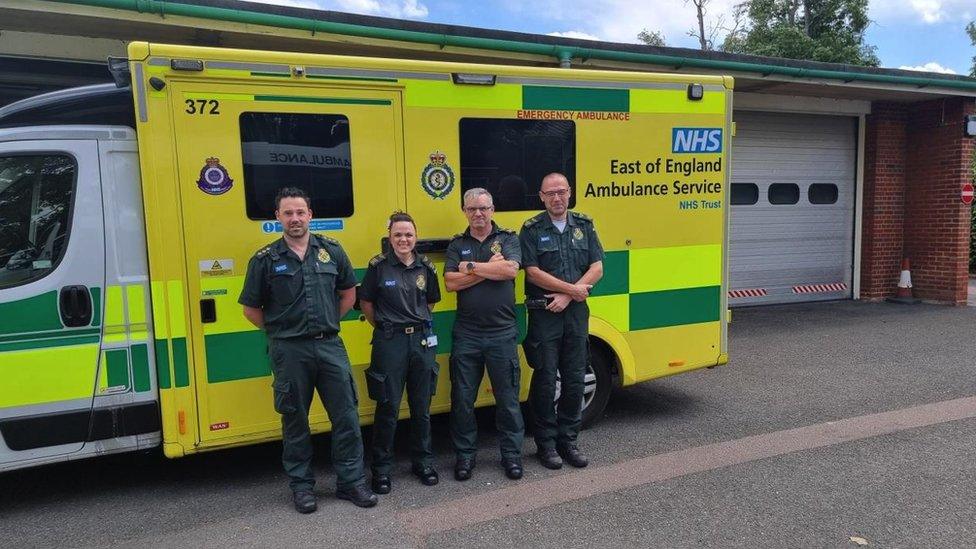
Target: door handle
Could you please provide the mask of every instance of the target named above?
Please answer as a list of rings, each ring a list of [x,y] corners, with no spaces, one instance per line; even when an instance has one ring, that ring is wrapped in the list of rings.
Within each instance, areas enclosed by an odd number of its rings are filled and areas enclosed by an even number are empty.
[[[214,298],[200,299],[201,323],[215,323],[217,318],[215,302]]]
[[[89,289],[83,285],[64,286],[60,291],[59,296],[59,308],[62,318],[63,323],[65,327],[75,327],[86,326],[90,324],[92,319],[92,302],[90,296]]]

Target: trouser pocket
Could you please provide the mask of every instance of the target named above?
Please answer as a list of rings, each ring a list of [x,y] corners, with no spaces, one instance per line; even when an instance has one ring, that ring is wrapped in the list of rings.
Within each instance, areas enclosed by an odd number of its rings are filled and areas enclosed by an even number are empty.
[[[432,396],[436,394],[437,384],[439,376],[439,364],[435,361],[434,361],[431,368],[430,395]]]
[[[365,371],[368,395],[370,398],[378,403],[383,403],[387,401],[386,390],[386,374],[376,371],[371,367]]]
[[[518,388],[520,379],[520,366],[518,357],[511,360],[511,381],[513,387]]]
[[[295,396],[292,390],[292,386],[291,381],[275,380],[272,385],[274,396],[274,409],[280,414],[285,414],[294,413],[297,409],[295,402]]]
[[[527,338],[523,341],[522,346],[523,350],[528,366],[533,369],[537,369],[541,363],[542,355],[542,349],[541,342]]]

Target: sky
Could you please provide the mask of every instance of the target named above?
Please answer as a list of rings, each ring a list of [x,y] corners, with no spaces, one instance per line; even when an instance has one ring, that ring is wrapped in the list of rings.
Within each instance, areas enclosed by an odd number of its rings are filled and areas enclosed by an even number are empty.
[[[687,34],[696,24],[694,6],[686,0],[658,0],[642,2],[638,0],[479,0],[475,1],[425,0],[251,0],[267,3],[476,27],[601,40],[613,42],[637,43],[637,33],[644,29],[662,32],[669,47],[698,47],[697,39]],[[876,47],[883,67],[961,74],[969,74],[976,51],[965,32],[965,25],[976,18],[976,0],[869,0],[869,15],[872,20],[865,42]],[[706,17],[717,28],[732,26],[732,7],[742,0],[710,0]],[[718,31],[714,43],[720,44],[725,33]]]

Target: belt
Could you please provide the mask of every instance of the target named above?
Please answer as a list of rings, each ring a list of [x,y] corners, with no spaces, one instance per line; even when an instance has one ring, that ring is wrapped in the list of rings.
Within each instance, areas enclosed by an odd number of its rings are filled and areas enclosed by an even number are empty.
[[[425,325],[419,324],[414,324],[410,325],[402,324],[399,325],[395,324],[383,324],[382,327],[383,331],[399,333],[410,334],[423,331]]]

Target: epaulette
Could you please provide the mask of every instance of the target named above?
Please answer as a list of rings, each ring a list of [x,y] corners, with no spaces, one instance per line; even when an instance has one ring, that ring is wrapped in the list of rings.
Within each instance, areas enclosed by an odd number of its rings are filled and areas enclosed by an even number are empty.
[[[271,247],[272,246],[267,246],[255,252],[255,257],[259,258],[262,257],[268,253]]]
[[[464,232],[463,232],[453,235],[451,238],[452,241],[463,237],[464,236]]]
[[[417,254],[421,262],[434,273],[437,273],[436,268],[432,261],[425,255],[421,254]]]
[[[532,226],[537,223],[542,219],[544,215],[547,215],[547,212],[542,212],[528,219],[523,223],[523,227],[527,228]]]
[[[515,230],[499,227],[497,227],[497,231],[500,233],[512,234],[516,234]]]
[[[320,234],[316,234],[314,235],[322,241],[322,242],[331,244],[336,245],[340,245],[338,241],[328,236]]]
[[[586,221],[592,223],[592,218],[586,214],[580,212],[572,211],[569,213],[575,217],[575,218]]]
[[[369,260],[369,265],[371,266],[375,266],[379,264],[381,262],[386,259],[386,255],[381,253],[375,256]]]

